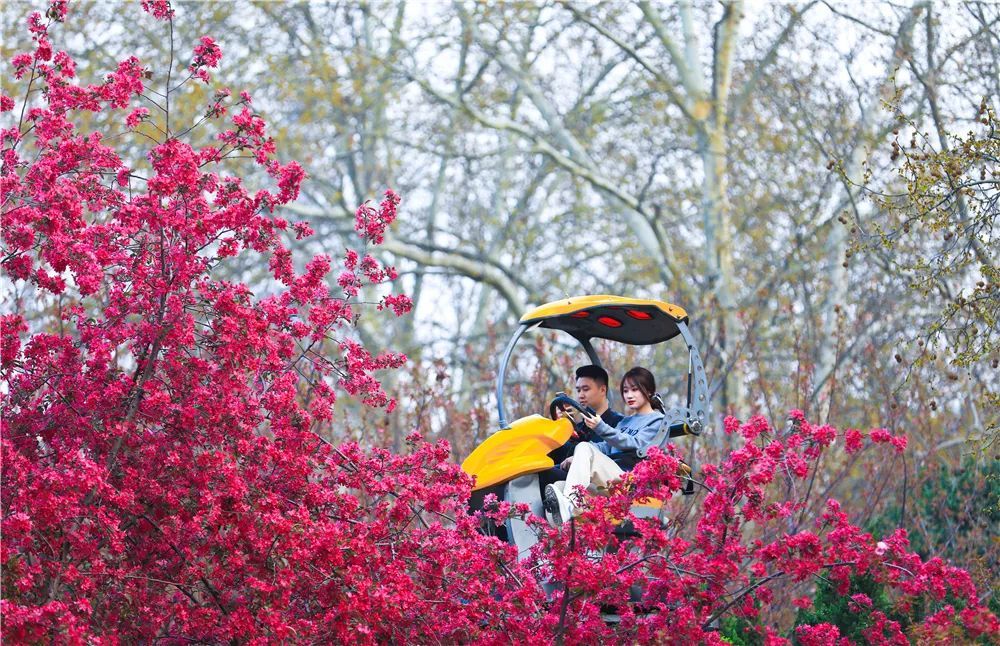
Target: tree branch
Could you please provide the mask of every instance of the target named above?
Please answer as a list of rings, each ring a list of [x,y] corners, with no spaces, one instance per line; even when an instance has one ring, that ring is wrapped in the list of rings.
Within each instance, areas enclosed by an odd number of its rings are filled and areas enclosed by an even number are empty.
[[[618,181],[613,180],[593,169],[585,167],[553,146],[526,126],[506,118],[489,116],[464,102],[459,98],[438,90],[425,81],[411,76],[427,93],[439,100],[463,111],[481,124],[489,128],[508,131],[518,135],[532,143],[534,150],[547,156],[570,173],[586,180],[600,192],[614,198],[628,208],[624,214],[629,226],[644,249],[656,259],[662,279],[671,284],[675,276],[679,275],[668,247],[661,240],[661,236],[651,222],[652,218],[641,206],[637,198],[623,189]]]
[[[814,0],[800,9],[790,6],[791,16],[783,29],[754,70],[752,75],[743,85],[735,101],[730,105],[731,117],[734,120],[740,116],[750,97],[757,88],[766,71],[776,60],[779,49],[786,43],[805,13],[818,4],[818,0]]]
[[[688,94],[693,97],[696,95],[696,84],[692,76],[693,70],[689,69],[681,52],[677,45],[670,36],[658,13],[647,0],[643,0],[638,4],[641,11],[661,42],[667,50],[670,59],[677,71]]]
[[[560,3],[570,11],[578,21],[588,25],[617,46],[644,69],[653,75],[655,79],[661,83],[662,88],[675,106],[680,109],[683,115],[692,122],[696,121],[685,100],[675,89],[675,82],[667,77],[654,63],[644,56],[635,48],[616,36],[608,29],[602,25],[593,21],[566,0],[560,0]]]

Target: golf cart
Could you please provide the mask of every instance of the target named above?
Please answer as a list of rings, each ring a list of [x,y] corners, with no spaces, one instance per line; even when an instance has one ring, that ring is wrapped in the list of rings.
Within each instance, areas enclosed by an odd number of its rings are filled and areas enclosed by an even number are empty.
[[[687,326],[688,316],[682,308],[662,301],[628,298],[609,295],[590,295],[560,300],[542,305],[524,314],[501,359],[495,388],[500,428],[480,444],[462,464],[463,471],[476,478],[470,506],[479,510],[488,493],[511,503],[527,503],[535,515],[544,517],[538,474],[555,466],[548,454],[568,441],[574,433],[570,419],[553,414],[556,408],[569,406],[583,412],[587,409],[567,395],[559,393],[548,407],[552,420],[536,414],[509,421],[506,415],[504,392],[506,373],[516,344],[527,331],[537,328],[560,330],[577,339],[593,364],[600,366],[600,360],[592,344],[592,339],[605,339],[631,345],[650,345],[663,343],[679,336],[687,346],[688,362],[686,405],[667,409],[652,446],[663,446],[673,437],[701,434],[708,420],[708,385],[702,362],[693,337]],[[505,526],[493,528],[500,537],[517,546],[520,554],[525,555],[538,538],[522,520],[512,518]],[[647,500],[631,509],[636,518],[662,516],[661,501]],[[643,449],[638,457],[646,457]]]

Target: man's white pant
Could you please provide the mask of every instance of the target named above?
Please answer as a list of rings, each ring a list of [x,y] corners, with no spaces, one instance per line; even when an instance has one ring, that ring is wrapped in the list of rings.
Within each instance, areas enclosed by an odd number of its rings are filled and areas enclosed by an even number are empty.
[[[580,486],[588,488],[593,484],[598,490],[607,488],[610,483],[619,479],[624,472],[613,460],[601,452],[592,444],[584,441],[576,446],[571,464],[566,479],[565,483],[556,483],[572,502],[576,503],[575,487]],[[577,514],[577,505],[573,504],[573,512]]]

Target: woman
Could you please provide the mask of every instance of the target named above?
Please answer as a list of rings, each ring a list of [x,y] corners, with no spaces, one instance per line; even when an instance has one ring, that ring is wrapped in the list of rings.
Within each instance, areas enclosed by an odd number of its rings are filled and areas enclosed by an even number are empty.
[[[630,414],[615,427],[611,427],[595,415],[584,415],[584,423],[602,439],[598,443],[584,442],[577,445],[573,455],[562,462],[561,468],[567,471],[567,481],[546,486],[544,498],[545,507],[556,523],[564,522],[577,513],[576,496],[578,486],[588,487],[593,484],[599,489],[605,489],[639,461],[637,451],[650,445],[659,430],[663,415],[662,410],[654,410],[655,379],[649,371],[641,367],[634,367],[623,376],[620,385],[620,392]]]

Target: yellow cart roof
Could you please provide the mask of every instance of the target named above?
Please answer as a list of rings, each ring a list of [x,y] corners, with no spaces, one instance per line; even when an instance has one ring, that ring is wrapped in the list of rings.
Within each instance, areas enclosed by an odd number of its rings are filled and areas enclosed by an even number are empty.
[[[683,308],[663,301],[631,298],[609,295],[584,295],[547,303],[531,310],[523,315],[519,322],[523,324],[540,323],[540,327],[561,330],[581,338],[603,338],[633,345],[647,345],[663,342],[679,334],[677,323],[687,321],[688,316]]]

